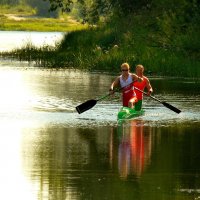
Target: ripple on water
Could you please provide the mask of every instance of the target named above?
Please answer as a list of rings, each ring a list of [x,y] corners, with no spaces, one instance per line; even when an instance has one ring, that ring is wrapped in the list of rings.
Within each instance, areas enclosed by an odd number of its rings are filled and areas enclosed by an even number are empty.
[[[120,105],[118,104],[112,104],[100,103],[95,106],[89,110],[79,115],[75,110],[75,105],[69,104],[65,107],[63,103],[63,108],[55,105],[50,109],[48,105],[46,110],[45,105],[41,110],[37,109],[37,111],[41,111],[34,114],[40,116],[37,118],[44,118],[47,124],[48,123],[55,124],[59,124],[63,126],[78,127],[84,127],[107,126],[117,126],[117,115]],[[144,106],[145,111],[145,115],[135,118],[144,121],[144,125],[151,126],[169,126],[175,124],[180,124],[192,122],[193,123],[200,121],[200,117],[199,112],[187,112],[183,111],[179,114],[176,113],[162,106],[157,106]]]
[[[117,114],[121,106],[120,101],[116,102],[105,101],[99,102],[92,108],[82,114],[78,114],[74,108],[83,102],[77,102],[72,99],[66,98],[61,98],[53,96],[38,96],[33,98],[26,103],[25,101],[26,105],[19,109],[15,110],[10,109],[9,111],[1,112],[0,118],[4,120],[32,121],[39,125],[47,124],[50,125],[58,125],[70,127],[84,127],[107,126],[117,126]],[[182,110],[183,111],[179,114],[176,113],[157,102],[145,99],[143,105],[145,111],[145,115],[135,118],[144,121],[143,125],[150,126],[170,126],[174,124],[178,124],[197,123],[200,121],[200,104],[196,98],[190,98],[189,102],[194,102],[192,107],[187,103],[183,103],[181,97],[174,96],[169,103]]]

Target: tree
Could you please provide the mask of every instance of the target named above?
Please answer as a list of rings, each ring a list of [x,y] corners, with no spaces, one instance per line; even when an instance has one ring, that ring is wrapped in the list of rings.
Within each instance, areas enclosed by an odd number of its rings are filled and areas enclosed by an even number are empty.
[[[80,12],[85,19],[85,21],[90,21],[94,23],[97,22],[100,16],[105,16],[109,14],[107,13],[115,13],[118,15],[128,15],[131,13],[137,12],[141,12],[141,10],[146,9],[153,8],[151,9],[157,8],[156,7],[162,11],[163,10],[169,10],[175,12],[179,12],[180,14],[180,9],[183,14],[194,15],[199,12],[200,4],[200,0],[175,0],[177,1],[171,0],[76,0],[76,4],[77,2],[79,4]],[[54,11],[59,8],[61,8],[63,12],[64,11],[65,11],[69,12],[71,9],[74,2],[74,0],[43,0],[45,1],[49,1],[50,3],[50,10]]]
[[[70,8],[73,3],[73,1],[71,0],[43,0],[45,1],[49,1],[50,3],[50,10],[53,11],[58,10],[56,9],[61,8],[62,11],[64,12],[68,12],[72,9]]]
[[[98,21],[100,16],[106,16],[114,12],[118,14],[116,15],[127,15],[135,11],[145,8],[149,6],[153,0],[77,0],[75,3],[79,4],[80,13],[84,19],[84,21],[95,23]],[[65,13],[65,11],[69,12],[71,9],[74,2],[73,0],[48,0],[50,3],[50,10],[54,12],[57,8],[61,8]]]
[[[37,12],[37,15],[45,17],[57,17],[58,15],[58,9],[56,10],[52,10],[52,12],[49,12],[49,9],[48,9],[51,5],[49,1],[35,0],[26,0],[26,1],[31,7],[36,8]]]

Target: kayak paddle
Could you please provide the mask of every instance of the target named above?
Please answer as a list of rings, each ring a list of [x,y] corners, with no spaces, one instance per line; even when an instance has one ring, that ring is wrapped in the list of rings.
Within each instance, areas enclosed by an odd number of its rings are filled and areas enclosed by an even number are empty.
[[[81,104],[76,107],[77,112],[80,114],[90,109],[95,106],[97,102],[101,100],[106,98],[107,97],[111,95],[111,93],[107,94],[101,97],[96,100],[94,99],[89,100]],[[131,83],[123,87],[119,88],[118,88],[115,90],[113,90],[113,93],[117,92],[123,89],[128,86],[129,86],[134,82],[131,82]]]
[[[148,96],[157,101],[161,103],[166,107],[175,112],[179,114],[179,113],[182,111],[177,108],[166,102],[160,100],[150,95],[149,95],[145,92],[135,87],[134,86],[135,89],[141,92],[147,96]]]
[[[94,99],[89,100],[81,104],[76,107],[77,112],[80,114],[90,109],[95,106],[97,102],[101,100],[106,98],[107,97],[111,95],[111,93],[107,94],[101,97],[96,100]],[[127,87],[128,86],[129,86],[134,82],[131,82],[131,83],[123,87],[119,88],[118,88],[115,90],[113,90],[113,93],[117,92]]]
[[[108,94],[107,94],[103,96],[96,100],[94,99],[89,100],[81,104],[76,107],[77,112],[80,114],[90,109],[95,106],[98,101],[103,99],[111,95],[110,93]]]
[[[96,100],[94,99],[89,100],[81,104],[76,107],[77,112],[80,114],[90,109],[96,105],[98,101],[103,99],[111,95],[110,93],[108,94],[107,94],[103,96]],[[149,95],[145,92],[135,87],[133,87],[137,90],[148,96],[157,101],[161,103],[166,107],[175,112],[179,114],[182,111],[177,108],[166,102],[160,100],[150,95]],[[119,91],[128,86],[124,86],[126,87],[123,87],[119,89],[114,91],[114,92]],[[132,84],[131,82],[129,85]]]

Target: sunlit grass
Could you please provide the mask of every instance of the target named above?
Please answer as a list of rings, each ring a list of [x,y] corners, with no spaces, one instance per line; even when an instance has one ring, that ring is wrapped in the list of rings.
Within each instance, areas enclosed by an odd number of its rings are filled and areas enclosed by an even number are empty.
[[[4,18],[6,17],[1,17],[0,15],[0,21],[1,19],[0,26],[0,30],[7,30],[22,31],[54,31],[69,32],[69,31],[85,29],[87,28],[87,26],[80,24],[76,23],[72,23],[66,20],[58,19],[41,18],[21,20],[22,21],[10,20]]]
[[[9,30],[20,31],[54,31],[69,32],[69,31],[85,29],[88,27],[72,19],[70,15],[64,14],[60,14],[60,18],[43,18],[36,16],[35,15],[36,11],[33,9],[29,7],[24,5],[14,6],[13,7],[6,5],[2,6],[0,6],[1,13],[0,14],[0,30],[4,30],[9,31]]]
[[[20,5],[0,5],[1,14],[3,15],[4,14],[17,14],[32,15],[36,13],[36,10],[27,5],[23,4],[18,4]]]

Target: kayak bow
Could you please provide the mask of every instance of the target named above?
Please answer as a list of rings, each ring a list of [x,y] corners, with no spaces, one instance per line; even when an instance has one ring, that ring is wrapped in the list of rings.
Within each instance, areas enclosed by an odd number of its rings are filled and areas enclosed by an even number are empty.
[[[132,118],[140,116],[144,114],[144,110],[142,109],[138,111],[137,110],[126,107],[122,107],[118,113],[118,118],[117,116],[118,120],[132,119]]]

